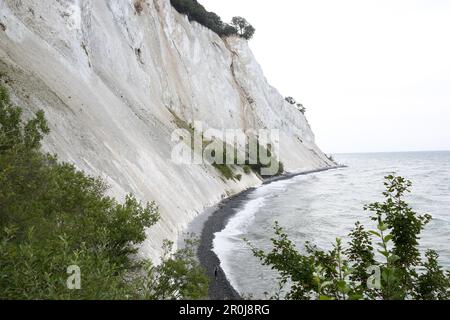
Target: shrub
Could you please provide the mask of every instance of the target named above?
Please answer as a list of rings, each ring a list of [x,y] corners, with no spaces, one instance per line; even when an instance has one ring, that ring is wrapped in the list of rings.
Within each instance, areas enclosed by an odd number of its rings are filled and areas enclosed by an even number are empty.
[[[250,25],[245,19],[238,17],[232,20],[239,19],[240,24],[235,24],[234,21],[231,25],[223,22],[219,16],[213,12],[209,12],[196,0],[171,0],[172,5],[179,13],[187,15],[188,19],[191,21],[195,21],[216,33],[217,34],[222,37],[237,35],[246,39],[251,39],[255,32],[255,28]]]
[[[306,108],[301,104],[297,104],[297,107],[299,111],[303,114],[307,113],[306,112]]]
[[[236,35],[238,34],[238,30],[233,26],[229,24],[224,24],[223,29],[221,31],[220,35],[227,37],[231,36]]]
[[[292,105],[296,105],[298,110],[303,114],[307,113],[306,112],[306,108],[300,103],[297,103],[296,99],[290,96],[285,98],[285,101]]]
[[[410,191],[411,183],[403,178],[392,176],[386,176],[384,197],[386,202],[369,204],[365,209],[373,213],[372,219],[376,224],[377,230],[367,231],[359,222],[350,234],[350,241],[347,248],[343,247],[341,239],[337,239],[332,249],[326,253],[307,242],[304,254],[299,252],[282,228],[276,223],[272,251],[267,253],[251,246],[255,256],[261,259],[262,263],[271,267],[279,272],[281,277],[280,287],[291,283],[290,291],[286,294],[286,299],[319,299],[323,300],[372,299],[396,300],[401,299],[440,299],[445,300],[450,298],[450,273],[446,273],[438,263],[438,254],[433,250],[428,250],[425,255],[425,261],[421,258],[418,240],[423,229],[432,218],[428,215],[417,215],[404,200],[405,193]],[[372,272],[378,268],[380,277],[372,281]],[[421,266],[424,271],[418,271]]]
[[[134,6],[136,13],[141,14],[144,8],[145,0],[135,0],[134,2]]]
[[[146,286],[146,291],[141,290],[145,283],[141,275],[143,262],[132,259],[138,245],[146,239],[146,229],[158,222],[159,212],[155,203],[142,204],[129,194],[122,204],[107,195],[107,185],[100,179],[88,176],[70,164],[58,162],[57,157],[41,152],[41,140],[49,131],[43,111],[37,112],[34,118],[25,123],[22,119],[22,109],[12,106],[6,90],[0,86],[0,274],[0,299],[141,299],[146,297],[151,287]],[[174,268],[183,262],[185,267],[172,274],[170,281],[185,282],[186,288],[178,297],[194,298],[189,289],[205,293],[204,280],[194,284],[188,282],[201,279],[202,269],[187,256],[180,252],[166,261],[177,261]],[[66,286],[67,266],[78,265],[81,269],[82,283],[81,290],[69,290]],[[151,286],[164,285],[152,282]],[[188,277],[195,273],[195,279]]]
[[[262,146],[258,143],[257,150],[257,158],[255,159],[251,159],[249,154],[248,153],[247,158],[245,166],[251,169],[255,173],[260,175],[264,178],[267,178],[271,176],[263,176],[262,173],[262,169],[265,168],[270,168],[274,162],[277,162],[278,170],[273,176],[277,176],[283,174],[284,172],[284,165],[275,157],[274,157],[269,149]],[[261,154],[266,154],[269,159],[270,157],[270,160],[268,164],[264,164],[262,163]]]
[[[239,17],[233,17],[232,20],[232,24],[237,31],[237,34],[242,37],[248,40],[252,38],[255,32],[255,28],[251,25],[248,22],[245,18]]]
[[[234,175],[233,171],[228,164],[213,164],[213,167],[219,171],[223,177],[227,179],[228,180],[234,179]]]
[[[142,292],[145,292],[145,299],[156,300],[173,300],[186,299],[190,300],[203,299],[208,296],[208,279],[204,274],[202,269],[198,267],[195,248],[198,244],[198,240],[190,238],[185,242],[185,247],[174,254],[171,254],[173,247],[173,243],[169,241],[165,241],[164,246],[164,253],[158,266],[148,263],[144,264],[145,274],[139,282]]]
[[[262,176],[261,172],[263,168],[270,168],[274,162],[277,162],[278,170],[273,176],[284,174],[284,165],[273,156],[269,149],[265,148],[258,143],[257,152],[257,159],[250,159],[249,151],[245,156],[246,158],[244,165],[238,165],[238,150],[233,146],[223,143],[223,153],[219,155],[216,154],[216,150],[207,150],[211,152],[211,156],[215,158],[219,158],[221,163],[213,163],[212,166],[221,173],[224,178],[228,180],[236,179],[238,177],[234,175],[233,168],[231,164],[239,166],[243,168],[245,174],[249,175],[252,171],[260,175],[264,178],[270,176]],[[175,112],[171,111],[174,118],[174,122],[178,128],[186,130],[190,134],[191,138],[190,141],[185,141],[191,148],[194,152],[194,135],[201,135],[202,141],[202,146],[201,151],[204,156],[205,151],[212,142],[207,140],[201,132],[196,132],[195,128],[179,117]],[[263,164],[260,155],[265,153],[269,158],[269,164]],[[230,161],[227,165],[228,158]]]
[[[293,97],[289,96],[290,97],[286,97],[285,100],[287,102],[292,105],[295,105],[297,103],[295,99]]]

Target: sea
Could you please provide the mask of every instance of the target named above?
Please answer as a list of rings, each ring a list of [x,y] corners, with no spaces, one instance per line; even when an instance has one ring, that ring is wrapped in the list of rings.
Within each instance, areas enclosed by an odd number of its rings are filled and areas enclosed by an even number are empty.
[[[277,221],[284,229],[300,251],[304,250],[304,244],[308,241],[325,250],[331,249],[336,238],[341,238],[345,244],[347,236],[358,220],[369,229],[376,228],[370,218],[370,213],[363,210],[365,204],[383,201],[384,177],[393,173],[411,180],[413,184],[411,193],[405,198],[415,211],[421,214],[427,213],[432,215],[433,219],[426,227],[420,240],[421,250],[434,249],[440,254],[440,263],[450,271],[450,152],[369,153],[365,154],[334,154],[335,161],[348,166],[344,168],[306,175],[262,186],[249,194],[248,201],[243,204],[230,219],[225,229],[215,235],[213,250],[221,261],[221,266],[234,288],[242,295],[257,298],[267,298],[278,291],[278,274],[255,258],[244,239],[248,239],[255,247],[266,250],[271,250],[271,239],[274,235],[273,227]]]

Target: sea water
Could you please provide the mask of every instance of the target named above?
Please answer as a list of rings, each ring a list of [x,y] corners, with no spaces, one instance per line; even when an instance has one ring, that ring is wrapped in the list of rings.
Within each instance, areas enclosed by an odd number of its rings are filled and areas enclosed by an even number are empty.
[[[256,298],[265,298],[265,292],[272,294],[277,290],[277,273],[262,265],[258,259],[254,257],[250,249],[243,239],[247,239],[258,248],[267,250],[271,248],[270,238],[274,235],[273,227],[276,221],[283,227],[301,251],[307,240],[322,249],[330,249],[336,238],[340,237],[345,241],[356,221],[360,221],[370,229],[375,228],[370,219],[370,213],[363,210],[364,205],[377,201],[383,201],[384,177],[392,173],[403,176],[413,182],[412,193],[407,196],[407,201],[418,213],[430,213],[434,218],[422,234],[421,247],[424,251],[429,248],[436,249],[440,255],[440,262],[450,270],[450,152],[412,152],[406,153],[353,154],[335,155],[337,161],[349,167],[345,168],[296,177],[291,179],[262,186],[251,193],[248,200],[229,221],[225,229],[215,235],[214,250],[221,261],[221,265],[235,289],[242,294],[251,294]]]

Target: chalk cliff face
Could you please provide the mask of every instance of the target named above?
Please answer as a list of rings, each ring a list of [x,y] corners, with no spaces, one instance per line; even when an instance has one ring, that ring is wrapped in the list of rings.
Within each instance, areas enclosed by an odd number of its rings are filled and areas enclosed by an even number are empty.
[[[222,178],[219,172],[210,165],[178,165],[171,161],[171,153],[175,143],[171,141],[171,134],[178,127],[174,115],[189,123],[202,120],[203,126],[219,129],[280,129],[280,157],[287,171],[305,170],[333,165],[315,144],[313,134],[304,116],[293,106],[285,102],[282,96],[267,82],[246,41],[235,37],[224,40],[211,31],[179,14],[171,6],[169,0],[146,0],[143,11],[137,14],[133,0],[0,0],[0,73],[16,104],[25,108],[27,114],[43,108],[50,125],[51,133],[45,140],[45,149],[90,174],[103,177],[111,186],[111,194],[122,200],[127,193],[132,193],[144,201],[156,201],[160,207],[162,219],[149,233],[149,238],[141,251],[143,255],[155,259],[159,256],[162,239],[175,240],[177,236],[198,213],[229,195],[262,183],[258,176],[243,174],[241,181],[228,181]]]

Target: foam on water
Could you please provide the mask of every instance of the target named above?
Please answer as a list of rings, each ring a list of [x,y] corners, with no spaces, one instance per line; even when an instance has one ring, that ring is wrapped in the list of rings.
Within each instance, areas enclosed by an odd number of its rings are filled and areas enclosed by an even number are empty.
[[[278,193],[286,191],[288,186],[295,183],[299,180],[299,176],[290,180],[279,181],[268,185],[264,185],[252,192],[249,196],[250,200],[237,210],[235,215],[229,220],[225,229],[220,232],[216,233],[213,242],[213,250],[220,259],[222,268],[227,275],[228,279],[235,289],[239,290],[239,283],[235,280],[232,266],[228,263],[233,254],[233,252],[236,248],[243,240],[243,235],[245,235],[249,227],[254,221],[256,213],[263,208],[267,200],[272,197],[276,197]]]

